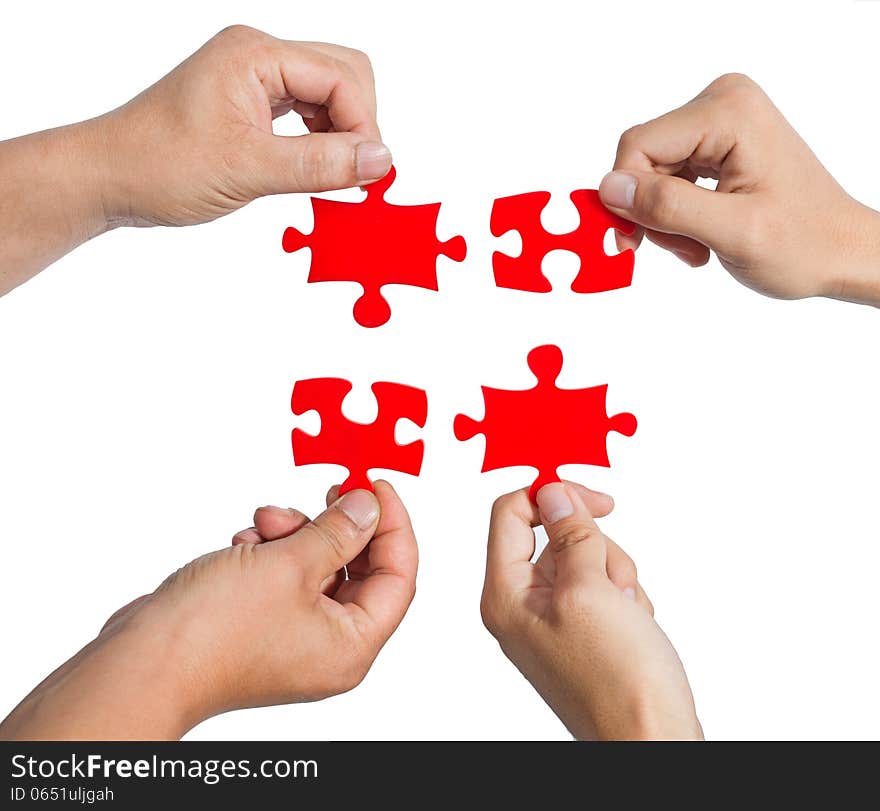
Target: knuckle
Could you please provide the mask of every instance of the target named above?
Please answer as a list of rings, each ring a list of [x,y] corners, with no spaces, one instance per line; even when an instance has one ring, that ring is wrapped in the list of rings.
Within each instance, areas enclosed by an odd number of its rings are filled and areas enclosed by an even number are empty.
[[[340,151],[328,149],[319,143],[312,141],[306,141],[300,155],[300,164],[297,172],[302,186],[307,189],[318,189],[328,185],[336,185],[350,182],[354,174],[354,163],[352,159],[347,170],[341,159]]]
[[[558,552],[578,544],[594,541],[601,537],[601,533],[595,525],[587,524],[579,521],[561,524],[553,534],[552,542],[554,550]]]
[[[333,560],[340,560],[344,561],[346,545],[347,535],[346,531],[332,522],[324,521],[319,522],[314,522],[310,525],[312,529],[325,546]]]
[[[680,202],[678,190],[668,177],[655,177],[652,182],[645,184],[640,183],[636,193],[636,207],[651,218],[655,222],[661,224],[673,222],[676,218]],[[643,192],[639,201],[639,191]]]
[[[722,91],[733,90],[744,88],[753,88],[757,87],[756,83],[747,75],[739,72],[729,72],[720,76],[710,85],[713,89]]]
[[[618,146],[618,155],[632,151],[636,148],[636,144],[639,142],[642,130],[642,125],[636,125],[629,128],[623,132],[619,139]]]
[[[495,608],[494,602],[489,595],[484,592],[480,602],[480,610],[482,622],[487,630],[494,636],[498,636],[501,627],[500,618]]]
[[[324,61],[324,68],[333,79],[336,85],[350,78],[354,74],[350,67],[345,61],[335,56],[327,54],[322,54],[321,57]]]
[[[362,50],[351,48],[347,48],[347,55],[350,62],[359,70],[366,73],[372,73],[372,65],[369,56]]]
[[[494,500],[491,510],[491,517],[490,519],[493,523],[504,514],[510,511],[517,498],[517,493],[509,493],[498,497]]]
[[[232,24],[221,29],[218,33],[215,38],[221,40],[237,43],[244,41],[253,40],[261,36],[261,32],[249,26],[242,24]]]
[[[627,558],[626,572],[627,576],[631,578],[633,582],[638,581],[638,569],[636,564],[631,558]]]
[[[617,574],[627,580],[636,581],[638,573],[636,564],[633,559],[625,552],[618,547],[619,553],[619,558],[616,565]]]
[[[741,116],[746,117],[757,113],[767,105],[767,98],[760,86],[747,76],[743,74],[727,74],[718,80],[719,85],[714,89],[723,100],[724,104]]]
[[[484,589],[480,603],[480,611],[482,622],[491,635],[499,640],[507,634],[510,624],[510,612],[503,604],[491,586],[487,585]]]
[[[636,565],[630,560],[621,563],[616,569],[614,579],[617,585],[624,587],[634,587],[638,579],[638,574]]]

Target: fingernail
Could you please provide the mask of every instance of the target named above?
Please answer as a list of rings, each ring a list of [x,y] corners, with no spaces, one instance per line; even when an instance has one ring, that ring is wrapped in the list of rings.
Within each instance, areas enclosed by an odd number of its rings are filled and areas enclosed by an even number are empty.
[[[622,172],[614,171],[604,177],[599,187],[599,192],[602,202],[612,207],[626,209],[632,208],[638,182],[635,176]]]
[[[690,255],[681,251],[673,250],[672,252],[678,259],[691,267],[695,266],[694,262]]]
[[[265,505],[258,510],[262,511],[268,510],[276,513],[280,513],[289,515],[292,514],[292,510],[288,508],[284,508],[279,506],[273,505]]]
[[[261,543],[261,537],[255,528],[248,528],[237,533],[236,537],[239,543]]]
[[[378,502],[372,494],[365,490],[352,490],[337,501],[335,506],[344,512],[360,529],[365,530],[371,528],[377,520],[379,513]]]
[[[356,169],[358,181],[371,181],[385,176],[391,168],[392,158],[390,151],[384,144],[377,142],[362,142],[356,146]]]
[[[634,587],[627,587],[623,589],[624,595],[635,602],[636,597],[636,593]]]
[[[536,500],[543,519],[547,523],[552,524],[573,514],[574,506],[563,483],[552,483],[546,485],[539,490],[536,496]]]

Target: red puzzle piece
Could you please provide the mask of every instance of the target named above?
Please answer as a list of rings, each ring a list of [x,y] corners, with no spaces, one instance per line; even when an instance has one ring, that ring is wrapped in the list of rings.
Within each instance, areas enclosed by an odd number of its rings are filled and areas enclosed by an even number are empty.
[[[481,432],[487,437],[482,472],[513,466],[529,466],[537,469],[538,475],[529,490],[533,501],[537,492],[545,483],[559,481],[557,467],[566,464],[584,464],[609,467],[605,436],[612,430],[631,437],[637,428],[636,418],[628,412],[609,417],[606,412],[606,385],[580,389],[560,389],[555,385],[563,363],[562,351],[555,344],[534,348],[528,355],[528,365],[538,381],[535,387],[524,390],[505,390],[482,387],[486,414],[480,423],[462,414],[455,416],[454,434],[462,442]]]
[[[511,230],[519,231],[522,241],[522,249],[519,256],[514,257],[497,251],[493,253],[493,270],[497,286],[532,292],[551,292],[552,286],[541,270],[542,259],[550,251],[560,249],[571,251],[580,256],[581,266],[570,288],[576,293],[593,293],[626,287],[631,285],[634,265],[634,253],[631,248],[610,257],[604,249],[604,236],[611,227],[627,235],[634,233],[634,225],[609,211],[602,205],[596,190],[576,190],[569,195],[580,215],[580,225],[574,230],[564,234],[550,234],[541,226],[541,214],[551,197],[549,192],[540,191],[496,199],[491,214],[490,227],[493,235],[499,237]]]
[[[404,445],[397,444],[394,434],[398,420],[408,419],[423,428],[427,418],[427,396],[422,389],[389,382],[377,382],[371,387],[378,404],[378,416],[374,422],[366,424],[351,421],[342,414],[342,402],[353,387],[349,381],[338,378],[316,378],[296,382],[292,393],[291,407],[294,414],[299,415],[314,410],[320,414],[321,426],[318,435],[311,435],[297,428],[292,431],[292,446],[295,465],[327,463],[341,465],[350,471],[340,490],[340,494],[359,488],[373,490],[367,471],[374,468],[389,469],[419,475],[425,446],[421,440]]]
[[[378,327],[390,319],[390,307],[380,291],[385,284],[402,284],[438,290],[436,259],[441,254],[460,262],[466,257],[466,242],[460,235],[441,243],[436,236],[436,223],[441,203],[407,206],[395,205],[384,201],[384,195],[396,177],[393,166],[386,176],[368,186],[366,198],[358,204],[312,197],[314,230],[306,236],[294,228],[287,228],[283,234],[282,247],[288,253],[309,246],[312,254],[308,282],[349,281],[361,284],[364,292],[354,305],[354,319],[364,327]]]

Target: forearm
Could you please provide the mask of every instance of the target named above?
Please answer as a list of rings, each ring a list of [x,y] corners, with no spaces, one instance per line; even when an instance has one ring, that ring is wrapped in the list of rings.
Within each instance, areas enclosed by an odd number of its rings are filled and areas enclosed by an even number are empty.
[[[109,151],[103,118],[24,136],[0,143],[0,183],[3,189],[0,205],[0,295],[5,294],[82,243],[107,230],[110,217],[107,195],[111,185]]]
[[[195,702],[191,701],[197,681],[182,672],[181,659],[170,652],[168,641],[161,638],[145,639],[138,633],[126,630],[121,633],[101,636],[50,675],[27,696],[0,725],[0,740],[147,740],[178,739],[202,719]]]

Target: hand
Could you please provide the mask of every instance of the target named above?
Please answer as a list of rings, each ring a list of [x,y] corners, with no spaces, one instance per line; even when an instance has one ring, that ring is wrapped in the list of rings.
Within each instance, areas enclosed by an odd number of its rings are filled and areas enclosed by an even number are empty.
[[[632,560],[599,530],[592,516],[606,516],[614,506],[610,497],[570,482],[545,485],[537,494],[538,509],[529,501],[527,489],[498,498],[493,508],[489,537],[486,577],[481,606],[484,622],[503,650],[576,738],[583,739],[672,739],[702,737],[686,675],[674,649],[653,618],[653,607],[639,584]],[[532,527],[544,523],[549,542],[534,564],[535,539]]]
[[[385,175],[391,167],[391,154],[382,141],[376,119],[376,99],[371,63],[364,53],[337,45],[284,41],[245,26],[234,26],[223,31],[151,88],[100,120],[115,160],[108,206],[113,223],[184,225],[206,222],[237,209],[259,196],[282,193],[319,191],[367,184]],[[301,115],[311,134],[293,137],[273,136],[272,120],[291,111]]]
[[[691,102],[656,119],[628,130],[620,139],[613,171],[603,179],[599,191],[603,203],[611,210],[641,226],[633,236],[617,235],[619,249],[637,248],[643,235],[692,266],[704,265],[714,250],[723,266],[741,283],[766,295],[783,298],[798,298],[821,295],[880,305],[880,214],[856,202],[841,188],[757,84],[745,76],[734,74],[719,77]],[[714,192],[694,184],[699,177],[718,180]]]
[[[387,174],[392,156],[382,142],[376,120],[376,101],[371,66],[364,53],[335,45],[284,41],[241,25],[221,32],[160,81],[117,110],[85,122],[0,142],[0,174],[5,192],[0,198],[3,237],[0,241],[0,296],[14,288],[88,239],[121,225],[188,225],[206,222],[238,209],[257,197],[280,193],[317,191],[367,184]],[[293,137],[273,135],[272,121],[291,111],[301,116],[310,133]]]
[[[374,496],[365,491],[353,491],[336,501],[336,488],[328,495],[329,509],[311,523],[299,511],[267,507],[256,510],[255,527],[235,535],[232,546],[197,559],[168,578],[156,591],[129,604],[111,617],[97,638],[35,689],[0,726],[0,738],[57,739],[177,738],[208,716],[239,708],[316,700],[352,689],[363,679],[379,651],[402,620],[414,595],[418,550],[406,510],[390,485],[377,481]]]

